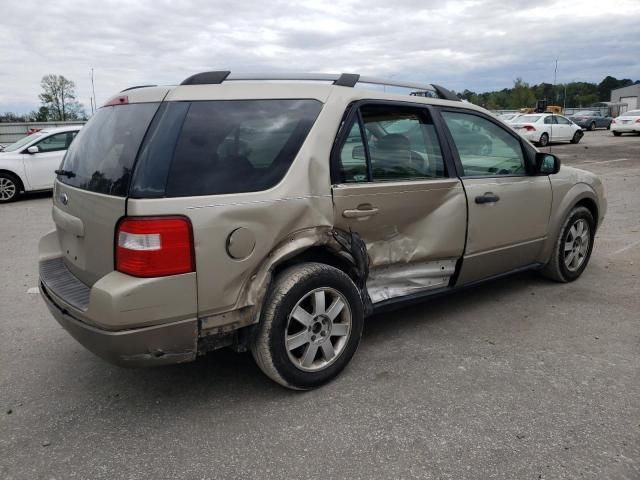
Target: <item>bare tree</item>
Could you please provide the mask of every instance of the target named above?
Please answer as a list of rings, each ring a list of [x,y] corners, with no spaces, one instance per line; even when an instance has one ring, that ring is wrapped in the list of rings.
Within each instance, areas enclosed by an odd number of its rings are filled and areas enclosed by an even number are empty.
[[[39,96],[43,106],[47,108],[51,120],[65,121],[66,120],[75,120],[84,116],[84,111],[82,105],[76,100],[75,87],[75,83],[61,75],[49,74],[43,77],[41,81],[42,92]]]

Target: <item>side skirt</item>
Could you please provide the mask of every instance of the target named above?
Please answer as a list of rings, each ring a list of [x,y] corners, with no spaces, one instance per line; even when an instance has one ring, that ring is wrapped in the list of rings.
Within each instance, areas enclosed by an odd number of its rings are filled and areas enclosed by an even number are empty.
[[[379,302],[373,305],[373,314],[391,311],[427,300],[463,291],[481,284],[513,275],[521,272],[540,269],[544,266],[542,263],[534,263],[526,266],[517,268],[507,272],[495,275],[460,286],[455,286],[442,288],[421,292],[416,294],[393,298]]]

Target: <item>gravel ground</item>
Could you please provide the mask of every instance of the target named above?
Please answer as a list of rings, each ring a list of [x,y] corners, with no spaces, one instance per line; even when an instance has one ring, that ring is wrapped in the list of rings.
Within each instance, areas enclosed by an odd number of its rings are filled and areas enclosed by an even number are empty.
[[[294,478],[549,479],[640,479],[640,136],[612,137],[608,131],[587,132],[581,144],[550,147],[565,163],[594,171],[602,177],[608,191],[609,213],[597,237],[591,264],[579,281],[566,285],[552,284],[532,272],[493,282],[468,291],[368,319],[361,347],[349,368],[334,382],[314,392],[296,393],[278,387],[258,371],[250,356],[220,350],[187,365],[145,370],[128,370],[108,365],[82,348],[51,318],[34,288],[37,284],[36,248],[39,237],[51,228],[49,195],[36,195],[0,208],[0,243],[3,247],[0,303],[0,479]]]

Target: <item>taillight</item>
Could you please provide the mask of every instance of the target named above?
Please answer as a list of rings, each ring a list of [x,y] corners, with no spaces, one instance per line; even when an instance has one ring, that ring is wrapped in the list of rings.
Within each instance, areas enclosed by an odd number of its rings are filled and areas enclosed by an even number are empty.
[[[530,125],[526,125],[522,127],[524,128],[524,129],[528,131],[534,131],[536,130],[535,127],[534,127]]]
[[[616,122],[616,121],[614,118],[611,123],[615,124]]]
[[[121,95],[113,97],[106,102],[103,106],[104,107],[108,106],[125,105],[129,104],[128,96],[126,95]]]
[[[640,118],[639,118],[634,122],[636,123],[640,123]]]
[[[195,271],[192,230],[190,221],[185,217],[129,217],[121,220],[116,230],[116,245],[115,258],[116,270],[137,277],[159,277],[186,273]]]

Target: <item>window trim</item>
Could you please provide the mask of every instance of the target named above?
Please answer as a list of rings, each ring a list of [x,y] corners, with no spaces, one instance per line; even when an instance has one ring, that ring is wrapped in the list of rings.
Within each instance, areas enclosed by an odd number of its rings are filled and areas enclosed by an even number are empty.
[[[439,123],[440,117],[432,106],[420,103],[402,101],[367,99],[363,99],[352,102],[346,109],[330,154],[331,185],[337,185],[370,184],[368,183],[385,184],[389,181],[376,180],[372,179],[371,161],[370,154],[360,107],[371,105],[379,105],[394,106],[403,108],[418,109],[426,112],[432,120],[441,152],[445,173],[444,177],[393,180],[397,183],[435,181],[450,178],[458,178],[456,166],[446,138],[443,134]],[[352,128],[356,121],[358,121],[361,134],[361,139],[364,144],[367,168],[367,180],[362,182],[344,182],[340,177],[340,153]]]
[[[503,125],[498,120],[483,112],[466,108],[443,106],[439,106],[434,108],[435,113],[437,113],[441,127],[447,139],[452,157],[453,157],[458,177],[468,179],[495,178],[523,177],[532,176],[537,176],[535,168],[535,158],[536,150],[518,134],[510,128]],[[519,143],[522,150],[526,173],[522,174],[494,175],[464,175],[464,169],[458,151],[451,133],[442,114],[443,112],[460,113],[473,115],[484,119],[495,125],[511,136]]]

